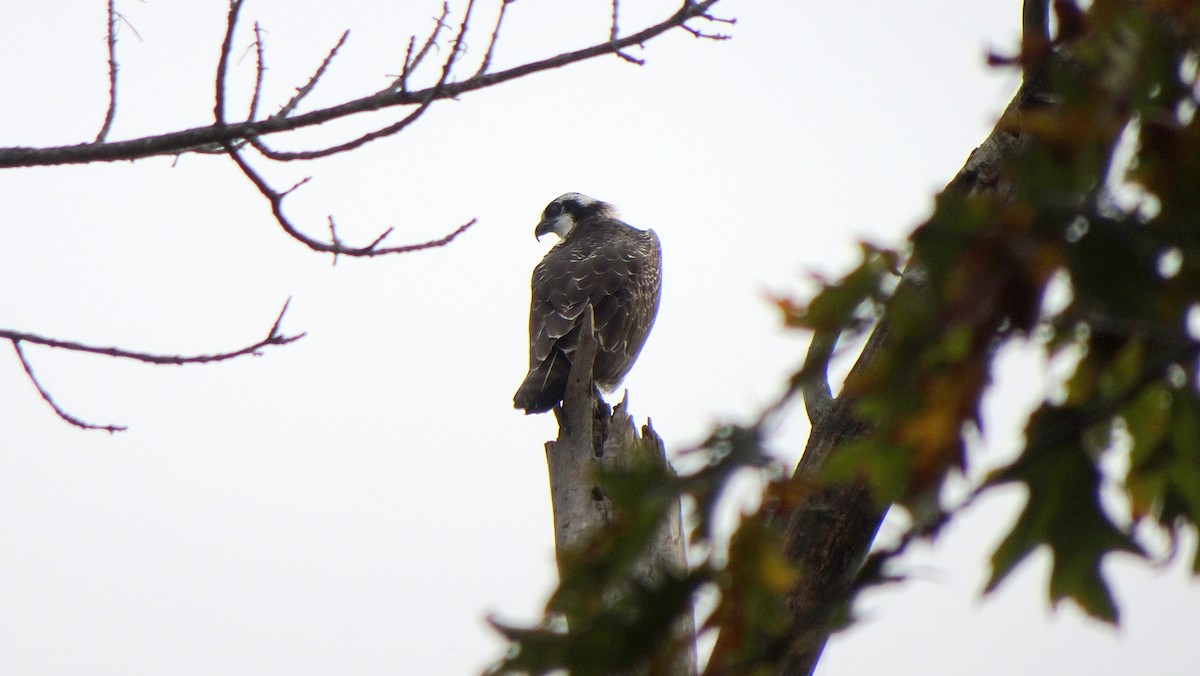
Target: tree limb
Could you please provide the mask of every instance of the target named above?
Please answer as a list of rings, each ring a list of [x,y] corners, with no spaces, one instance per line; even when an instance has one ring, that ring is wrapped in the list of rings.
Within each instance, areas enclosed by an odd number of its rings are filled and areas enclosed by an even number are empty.
[[[107,33],[107,41],[109,80],[109,105],[102,126],[95,139],[96,144],[104,142],[111,128],[115,118],[117,95],[117,88],[118,66],[116,59],[116,32],[118,16],[115,10],[115,0],[108,0],[107,7],[108,28]]]
[[[81,429],[115,432],[126,430],[125,426],[109,425],[97,425],[85,422],[67,412],[57,404],[49,392],[38,380],[21,344],[26,343],[69,351],[89,353],[159,365],[178,365],[210,363],[224,361],[247,355],[260,356],[262,348],[286,345],[302,338],[305,334],[286,335],[279,332],[279,328],[290,300],[284,306],[269,330],[266,337],[252,344],[226,352],[194,355],[167,355],[136,351],[115,347],[93,346],[72,341],[50,338],[31,333],[5,329],[0,329],[0,340],[7,340],[11,342],[29,379],[41,396],[61,419]]]
[[[28,378],[37,390],[42,398],[52,409],[59,418],[74,426],[87,430],[102,430],[111,433],[119,431],[125,431],[128,427],[110,424],[102,425],[88,423],[70,414],[58,405],[44,386],[40,383],[22,349],[20,340],[13,340],[12,344],[20,362]]]
[[[161,155],[174,155],[200,147],[226,144],[319,125],[329,121],[397,106],[420,105],[430,100],[450,99],[511,80],[615,52],[647,41],[675,28],[682,27],[695,33],[685,22],[696,18],[722,22],[706,13],[718,0],[700,2],[688,2],[665,20],[627,36],[493,73],[485,73],[457,82],[448,82],[414,91],[407,91],[394,86],[363,97],[303,114],[224,124],[220,123],[131,140],[41,148],[15,147],[0,148],[0,169],[7,168],[134,160]]]
[[[876,503],[865,483],[859,481],[848,485],[826,486],[808,492],[793,512],[785,532],[785,555],[800,569],[800,581],[788,598],[796,628],[781,674],[812,674],[840,612],[850,600],[875,535],[888,507]],[[945,190],[970,194],[982,190],[1004,195],[1011,189],[1000,176],[999,167],[1022,148],[1027,138],[1014,131],[1008,120],[1021,112],[1044,105],[1052,92],[1045,76],[1052,54],[1026,73],[1026,78],[990,135],[972,154]],[[815,395],[809,412],[813,425],[808,443],[794,474],[794,481],[804,481],[818,472],[830,455],[846,444],[870,434],[871,425],[857,416],[852,398],[843,387],[843,394],[828,402]],[[892,318],[886,309],[845,382],[850,383],[860,376],[888,341]],[[917,263],[908,264],[894,295],[921,293],[923,269]],[[808,358],[819,359],[828,342],[815,339]],[[809,391],[805,390],[806,404],[810,398]]]
[[[839,337],[837,331],[819,330],[814,333],[801,371],[810,374],[801,386],[805,407],[810,421],[814,424],[825,415],[832,406],[833,399],[828,377],[828,367]]]

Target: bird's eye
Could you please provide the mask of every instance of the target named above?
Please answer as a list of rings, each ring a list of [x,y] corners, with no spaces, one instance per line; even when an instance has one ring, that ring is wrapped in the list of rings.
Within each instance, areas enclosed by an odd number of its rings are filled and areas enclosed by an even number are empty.
[[[551,218],[556,217],[562,213],[563,209],[562,204],[557,202],[549,205],[545,210],[544,216],[547,218]]]

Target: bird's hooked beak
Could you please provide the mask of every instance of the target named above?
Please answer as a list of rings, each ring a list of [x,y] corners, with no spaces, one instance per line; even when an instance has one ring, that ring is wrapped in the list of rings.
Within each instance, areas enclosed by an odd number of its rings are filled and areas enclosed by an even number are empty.
[[[535,239],[540,241],[540,237],[550,233],[556,232],[555,227],[555,223],[553,219],[542,219],[535,228]]]

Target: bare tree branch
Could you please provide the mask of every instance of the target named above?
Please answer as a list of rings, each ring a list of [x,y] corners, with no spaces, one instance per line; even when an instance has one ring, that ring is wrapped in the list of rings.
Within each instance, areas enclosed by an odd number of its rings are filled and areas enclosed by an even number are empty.
[[[618,40],[619,30],[618,22],[619,18],[619,0],[612,0],[612,10],[610,34],[610,41]],[[616,53],[617,56],[635,65],[645,65],[645,61],[637,58],[618,50]]]
[[[315,72],[303,86],[297,88],[295,95],[275,113],[268,118],[285,117],[293,112],[307,95],[313,90],[339,50],[345,43],[349,34],[348,30],[342,33],[339,39]],[[268,146],[256,136],[250,136],[244,141],[238,141],[233,145],[240,149],[248,142],[266,158],[281,161],[310,159],[351,149],[347,147],[324,153],[320,151],[292,153],[276,151]],[[259,26],[256,21],[255,27],[258,62],[254,95],[251,104],[251,112],[247,121],[253,121],[256,115],[258,97],[264,75],[263,56],[263,45],[259,31]],[[205,154],[225,154],[224,144],[214,144],[193,151]]]
[[[404,253],[444,246],[475,223],[474,219],[458,228],[445,237],[426,242],[394,247],[379,247],[390,234],[393,228],[389,228],[364,247],[350,247],[343,245],[337,235],[333,216],[328,216],[331,241],[323,242],[303,234],[285,215],[282,208],[284,198],[307,180],[302,181],[283,193],[275,190],[248,162],[233,142],[223,142],[225,151],[268,201],[277,222],[285,232],[315,251],[333,254],[335,265],[338,255],[361,257]],[[307,159],[335,154],[358,147],[373,140],[397,133],[420,117],[433,101],[438,90],[448,79],[461,52],[475,2],[471,0],[461,21],[450,53],[444,61],[438,84],[429,90],[430,94],[424,102],[402,120],[339,145],[319,150],[296,153],[283,153],[272,150],[256,139],[249,141],[263,154],[273,159]],[[232,35],[236,14],[232,9],[227,35]],[[215,111],[220,115],[224,108],[219,102]],[[322,66],[322,70],[337,48],[336,46]],[[218,78],[223,77],[224,71],[218,66]],[[217,85],[218,94],[224,89]],[[311,83],[320,75],[320,70]]]
[[[23,351],[21,343],[35,344],[57,349],[95,354],[159,365],[177,365],[210,363],[224,361],[247,355],[259,356],[265,347],[286,345],[302,338],[306,334],[284,335],[278,330],[290,303],[290,298],[273,323],[266,337],[252,344],[230,351],[212,354],[190,355],[166,355],[135,351],[117,347],[103,347],[46,337],[31,333],[4,329],[0,329],[0,338],[11,342],[29,379],[41,396],[61,419],[81,429],[115,432],[126,430],[125,426],[109,425],[99,425],[88,423],[68,413],[56,403],[50,394],[37,378],[32,367]]]
[[[707,10],[719,0],[706,0],[702,2],[688,2],[668,18],[631,35],[493,73],[487,73],[456,82],[446,82],[416,91],[408,91],[391,86],[368,96],[295,116],[284,116],[238,123],[217,124],[124,141],[38,148],[18,147],[0,148],[0,169],[7,168],[132,160],[161,155],[170,155],[213,144],[219,145],[319,125],[329,121],[395,106],[420,105],[426,101],[450,98],[539,72],[561,67],[637,45],[681,26],[693,33],[698,32],[683,24],[689,19],[700,18],[711,21],[726,21],[708,15]],[[723,36],[702,34],[698,36],[719,39]]]
[[[95,139],[96,144],[104,142],[112,126],[116,111],[118,65],[116,59],[116,32],[118,16],[115,10],[115,0],[108,0],[107,7],[108,28],[107,35],[107,41],[109,76],[109,104],[102,126]]]
[[[228,63],[237,22],[244,0],[230,0],[230,7],[228,15],[226,32],[221,47],[217,68],[215,82],[216,86],[215,97],[214,117],[218,125],[223,126],[226,117],[225,112],[226,87]]]
[[[286,335],[279,333],[279,326],[288,307],[289,300],[278,315],[266,337],[252,344],[230,351],[211,354],[193,355],[166,355],[135,351],[117,347],[104,347],[88,345],[76,342],[45,337],[36,334],[0,328],[0,339],[16,342],[24,342],[64,350],[89,353],[159,365],[178,365],[220,362],[247,355],[259,355],[264,347],[286,345],[298,340],[307,334]]]
[[[287,234],[315,251],[334,254],[336,261],[336,256],[369,257],[392,254],[398,254],[445,246],[476,223],[476,219],[472,219],[442,238],[421,243],[390,247],[379,246],[392,231],[389,227],[372,242],[362,247],[346,247],[337,238],[332,217],[328,217],[332,240],[325,242],[311,238],[299,230],[283,212],[283,201],[286,196],[309,179],[305,179],[284,192],[280,192],[271,187],[262,176],[251,167],[238,149],[230,143],[226,149],[227,153],[268,201],[277,222]]]
[[[479,67],[474,76],[477,77],[483,74],[488,70],[506,13],[508,6],[514,0],[502,0],[495,26],[492,32],[487,49]],[[616,39],[614,34],[611,39]]]
[[[451,53],[444,63],[441,76],[437,84],[429,90],[430,94],[416,109],[398,121],[362,135],[350,141],[316,150],[291,152],[274,150],[258,139],[250,140],[255,149],[269,159],[280,161],[309,160],[333,155],[355,149],[372,141],[399,133],[423,115],[433,101],[438,90],[448,80],[455,62],[462,51],[462,43],[475,1],[471,0],[454,43]],[[315,82],[341,45],[341,40],[329,56],[318,72],[306,87],[311,87]],[[435,31],[440,29],[445,18],[444,14]],[[343,33],[343,39],[349,33]]]
[[[296,94],[276,113],[270,117],[274,118],[281,118],[289,116],[303,100],[315,87],[328,68],[334,58],[347,41],[349,33],[347,29],[341,35],[339,39],[307,82],[302,87],[298,88]]]
[[[255,40],[254,45],[256,57],[256,71],[255,82],[251,100],[247,116],[247,121],[252,121],[257,117],[262,88],[265,75],[265,64],[264,43],[262,37],[262,30],[260,24],[256,21],[254,25],[254,30]]]
[[[413,56],[412,51],[415,44],[415,36],[411,36],[400,76],[395,81],[392,86],[401,91],[407,92],[407,83],[409,78],[436,43],[436,39],[444,28],[448,28],[447,20],[450,11],[449,2],[443,2],[443,7],[441,15],[435,19],[435,26],[417,54]]]
[[[277,161],[286,161],[309,160],[321,158],[355,149],[372,141],[399,133],[414,122],[424,114],[434,99],[431,97],[402,119],[343,143],[319,149],[306,151],[279,151],[272,148],[256,137],[251,137],[249,142],[260,154],[269,159]]]
[[[110,424],[106,425],[99,425],[86,422],[68,413],[58,405],[50,394],[41,384],[34,373],[33,369],[23,351],[19,340],[13,340],[12,344],[28,378],[43,399],[52,409],[59,418],[74,426],[87,430],[101,430],[113,433],[120,431],[125,431],[127,427]]]
[[[708,33],[681,23],[680,26],[695,37],[699,39],[724,40],[731,39],[731,36],[721,33]],[[717,17],[709,14],[705,11],[695,16],[701,18],[711,23],[720,23],[730,25],[736,25],[736,19],[732,19]],[[691,2],[685,2],[685,5],[691,5]]]

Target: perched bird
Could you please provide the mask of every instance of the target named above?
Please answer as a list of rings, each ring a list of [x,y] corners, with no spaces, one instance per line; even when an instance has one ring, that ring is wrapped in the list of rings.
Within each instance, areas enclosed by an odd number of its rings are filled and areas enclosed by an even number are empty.
[[[660,296],[661,248],[654,230],[639,230],[618,219],[613,206],[578,193],[567,193],[553,200],[544,210],[534,236],[555,233],[561,238],[534,269],[531,282],[532,295],[529,325],[530,349],[529,372],[514,397],[514,406],[528,414],[548,411],[563,399],[584,309],[592,306],[598,349],[593,370],[595,384],[605,391],[614,390],[631,368],[645,342],[656,317]]]

